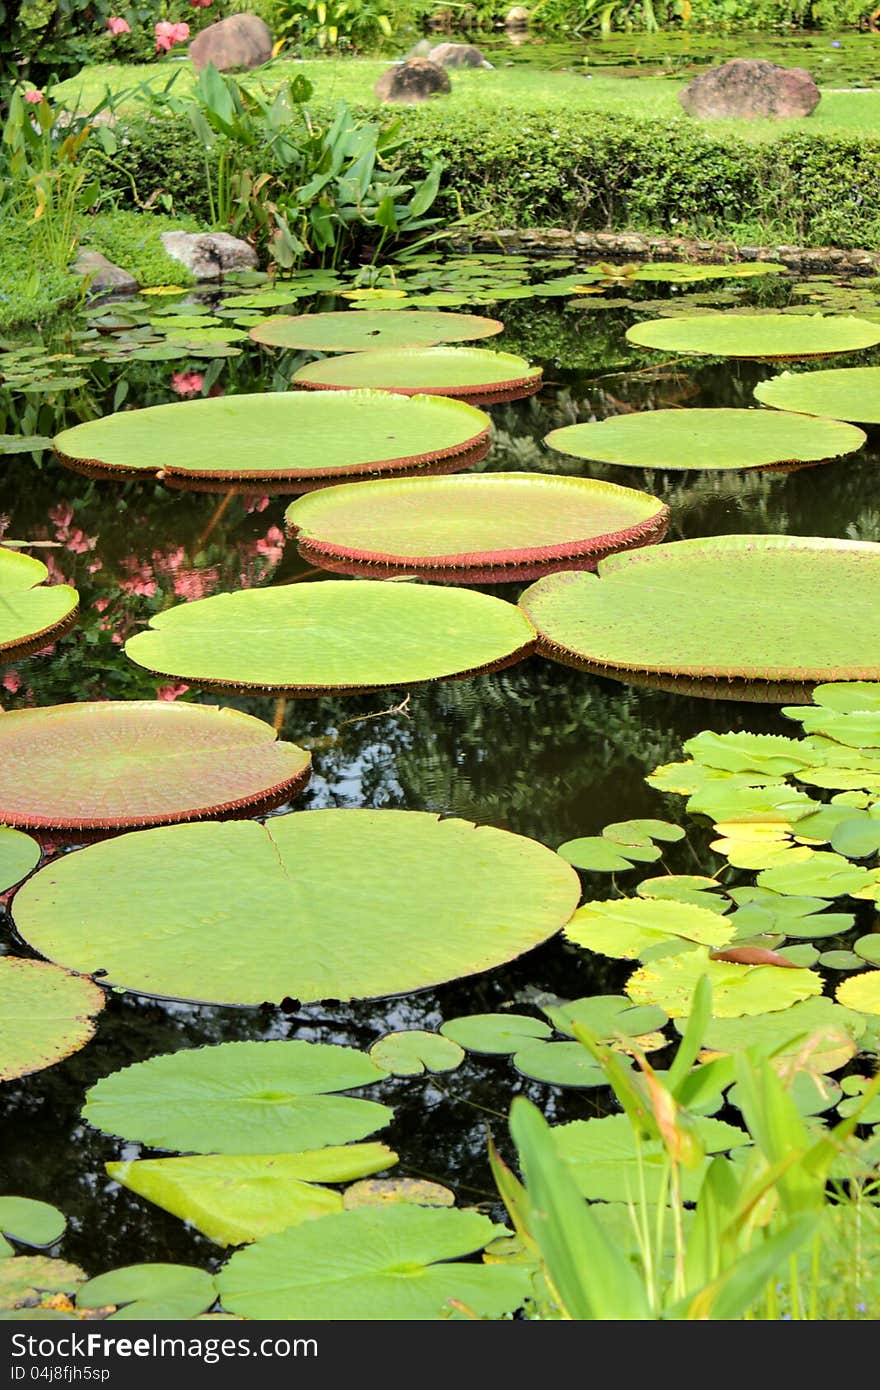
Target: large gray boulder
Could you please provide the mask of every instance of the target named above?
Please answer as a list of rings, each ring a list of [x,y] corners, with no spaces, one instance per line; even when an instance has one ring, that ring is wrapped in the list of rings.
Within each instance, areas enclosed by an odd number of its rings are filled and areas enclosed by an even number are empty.
[[[385,104],[412,104],[422,102],[436,95],[448,94],[451,90],[450,80],[443,66],[424,58],[413,58],[391,66],[381,75],[374,87],[375,95]]]
[[[116,265],[100,252],[87,248],[80,248],[72,267],[74,273],[88,279],[88,290],[94,294],[114,293],[130,293],[138,288],[138,282],[131,273]]]
[[[432,48],[427,55],[428,60],[445,68],[459,68],[463,67],[476,68],[492,68],[492,64],[488,62],[479,48],[475,45],[444,42]]]
[[[162,234],[161,241],[167,254],[181,263],[199,280],[215,280],[232,271],[257,268],[258,258],[253,248],[245,241],[223,232],[193,233],[182,231],[170,231]]]
[[[699,118],[738,118],[743,119],[804,117],[810,115],[820,100],[820,92],[809,72],[801,67],[785,68],[764,60],[734,59],[700,75],[679,92],[680,103],[689,115]]]
[[[270,31],[262,19],[252,14],[235,14],[202,30],[189,46],[189,56],[196,68],[206,68],[210,62],[220,71],[253,68],[266,62],[272,57],[273,39]]]

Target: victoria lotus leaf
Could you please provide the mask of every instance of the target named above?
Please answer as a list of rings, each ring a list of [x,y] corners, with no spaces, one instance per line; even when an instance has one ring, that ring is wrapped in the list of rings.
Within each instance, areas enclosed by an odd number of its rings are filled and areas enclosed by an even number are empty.
[[[53,1259],[43,1256],[17,1256],[0,1260],[0,1311],[23,1310],[29,1309],[43,1302],[43,1296],[61,1292],[71,1294],[88,1278],[81,1268],[65,1261]]]
[[[517,355],[478,348],[441,346],[418,349],[408,348],[389,348],[351,353],[306,364],[293,375],[293,384],[302,388],[344,390],[356,388],[468,398],[497,394],[511,399],[536,391],[541,385],[542,371]]]
[[[314,1320],[433,1320],[451,1315],[449,1301],[454,1299],[478,1317],[495,1319],[517,1310],[530,1290],[528,1269],[467,1262],[462,1258],[478,1252],[506,1231],[475,1211],[424,1207],[401,1203],[382,1207],[365,1207],[302,1224],[233,1254],[217,1278],[224,1309],[248,1318]]]
[[[527,579],[565,567],[591,568],[609,552],[662,539],[669,519],[668,507],[651,495],[598,480],[514,472],[401,480],[396,479],[334,487],[296,500],[287,510],[286,519],[305,557],[320,565],[341,561],[365,568],[374,564],[404,573],[419,572],[435,579]]]
[[[371,1046],[369,1054],[377,1064],[392,1074],[403,1076],[421,1075],[426,1072],[444,1072],[456,1069],[464,1059],[464,1051],[459,1045],[439,1033],[418,1029],[412,1029],[388,1033]]]
[[[63,463],[124,477],[137,472],[193,480],[301,483],[304,489],[316,481],[421,467],[461,459],[463,466],[488,440],[489,417],[464,402],[438,397],[401,397],[382,392],[357,391],[334,394],[284,392],[204,398],[119,412],[75,426],[58,434],[52,444]]]
[[[549,655],[598,667],[669,674],[805,682],[840,678],[873,679],[880,671],[880,545],[813,537],[734,535],[682,541],[612,556],[600,562],[597,575],[570,572],[546,576],[526,590],[519,603],[535,625]]]
[[[689,409],[662,409],[619,415],[595,422],[566,426],[548,433],[544,443],[563,453],[612,464],[651,469],[684,470],[727,470],[773,467],[785,464],[817,462],[856,452],[865,442],[864,432],[839,421],[809,419],[803,416],[758,410],[693,408]]]
[[[404,993],[496,967],[542,942],[566,924],[578,901],[579,885],[575,872],[549,849],[523,836],[429,813],[333,809],[277,816],[264,825],[240,821],[173,826],[127,834],[66,856],[32,878],[16,898],[17,928],[33,948],[84,971],[105,970],[113,984],[147,994],[233,1004],[375,997]]]
[[[41,855],[40,845],[29,836],[4,824],[0,824],[0,892],[5,892],[26,877],[38,865]],[[11,818],[0,810],[0,820],[7,821]],[[2,730],[2,723],[9,716],[3,715],[0,724]],[[0,779],[3,775],[3,765],[0,763]]]
[[[95,1016],[105,1005],[103,990],[91,981],[44,962],[4,955],[0,959],[0,1081],[7,1081],[51,1066],[87,1044],[95,1031]]]
[[[576,911],[565,931],[566,938],[579,946],[614,958],[635,959],[649,948],[678,939],[701,944],[717,949],[729,943],[735,932],[730,920],[700,907],[657,899],[634,898],[590,902]]]
[[[76,1290],[78,1308],[99,1308],[117,1304],[117,1310],[109,1315],[109,1320],[189,1320],[206,1311],[216,1301],[217,1293],[212,1276],[205,1271],[191,1266],[158,1263],[134,1265],[116,1269],[90,1279]]]
[[[846,1007],[870,1015],[880,1015],[880,970],[873,969],[848,977],[838,986],[835,997],[838,1003]]]
[[[16,1196],[0,1196],[0,1254],[0,1258],[12,1254],[12,1247],[3,1239],[3,1235],[30,1246],[43,1247],[51,1245],[63,1235],[66,1225],[66,1217],[55,1207],[42,1201]]]
[[[749,965],[711,959],[706,951],[697,948],[641,966],[627,981],[626,992],[638,1004],[658,1004],[673,1018],[686,1016],[690,1011],[694,992],[701,978],[707,976],[712,987],[713,1010],[716,1016],[722,1018],[765,1013],[785,1009],[822,991],[822,980],[816,973],[804,968],[782,968],[771,964]]]
[[[806,358],[860,351],[880,344],[880,325],[854,318],[815,315],[755,314],[727,314],[722,313],[676,318],[667,318],[638,323],[627,330],[626,339],[633,344],[666,352],[749,359]]]
[[[42,562],[17,550],[0,546],[0,652],[10,652],[45,637],[47,641],[58,630],[66,626],[77,613],[79,596],[76,590],[66,584],[44,585],[49,570]]]
[[[460,1046],[470,1052],[492,1055],[510,1055],[535,1040],[546,1040],[552,1036],[552,1030],[541,1020],[530,1016],[513,1013],[485,1013],[459,1017],[448,1020],[441,1025],[440,1032]]]
[[[870,424],[880,424],[880,366],[871,366],[812,371],[803,373],[787,372],[757,384],[754,394],[762,404],[784,411],[799,412],[805,415]]]
[[[381,1081],[387,1073],[363,1052],[347,1047],[293,1040],[233,1042],[164,1054],[116,1071],[98,1081],[87,1093],[83,1117],[104,1132],[162,1149],[237,1155],[296,1153],[302,1163],[304,1151],[358,1140],[388,1124],[393,1112],[385,1105],[335,1093]]]
[[[494,319],[470,315],[419,310],[352,311],[286,316],[274,316],[250,331],[251,340],[267,346],[325,352],[350,352],[375,348],[421,348],[447,342],[461,342],[493,336],[503,331],[503,324]]]
[[[309,775],[310,755],[297,745],[280,741],[271,725],[236,710],[164,701],[102,701],[16,710],[0,716],[0,819],[10,824],[44,828],[106,828],[156,824],[239,812],[245,806],[283,800],[303,787]],[[13,833],[0,830],[0,863],[3,857],[4,836]]]
[[[530,653],[535,632],[527,618],[511,603],[471,590],[369,580],[333,580],[321,583],[239,591],[185,603],[154,616],[149,629],[129,639],[125,649],[130,659],[150,670],[203,685],[280,690],[305,694],[395,687],[495,669]]]

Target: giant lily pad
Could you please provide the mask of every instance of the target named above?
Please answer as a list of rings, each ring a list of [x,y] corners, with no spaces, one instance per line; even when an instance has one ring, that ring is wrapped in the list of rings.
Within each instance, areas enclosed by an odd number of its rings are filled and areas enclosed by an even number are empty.
[[[150,629],[131,638],[124,649],[131,659],[150,670],[201,684],[294,691],[301,694],[401,686],[500,668],[529,653],[535,636],[529,621],[513,605],[475,591],[367,581],[341,581],[241,591],[183,604],[153,617]]]
[[[758,384],[753,393],[765,405],[783,411],[860,423],[880,424],[880,366],[823,370],[804,373],[785,373]]]
[[[735,535],[688,540],[610,557],[599,564],[598,575],[566,572],[541,579],[522,595],[521,606],[536,626],[549,655],[598,667],[686,675],[804,682],[852,678],[872,680],[880,676],[880,545],[812,537]]]
[[[352,1048],[296,1041],[234,1042],[164,1054],[116,1071],[97,1082],[87,1093],[83,1116],[102,1131],[159,1148],[226,1154],[279,1154],[356,1141],[384,1126],[391,1120],[392,1110],[375,1102],[334,1094],[382,1080],[387,1073],[364,1053]]]
[[[0,959],[0,1081],[16,1078],[51,1066],[83,1047],[92,1038],[95,1028],[94,1017],[104,1006],[104,992],[91,981],[43,962],[3,955]]]
[[[505,1231],[475,1211],[421,1207],[403,1202],[383,1207],[363,1207],[296,1226],[234,1254],[217,1277],[224,1308],[247,1318],[291,1320],[427,1320],[450,1316],[449,1300],[456,1299],[479,1317],[497,1318],[518,1308],[529,1291],[528,1269],[459,1261],[480,1250]]]
[[[780,466],[784,464],[813,463],[855,452],[866,442],[862,430],[832,420],[810,420],[805,416],[764,411],[720,408],[716,409],[662,409],[615,416],[599,421],[569,426],[548,433],[544,442],[563,453],[612,464],[651,469],[682,470],[690,469],[729,470]]]
[[[291,392],[204,398],[113,414],[62,431],[52,443],[61,461],[82,470],[123,477],[140,472],[179,481],[282,483],[303,491],[323,481],[444,466],[463,467],[487,452],[489,417],[466,403],[438,397],[403,397],[381,392],[356,391],[331,395]]]
[[[817,357],[860,351],[880,344],[880,325],[854,318],[813,315],[757,314],[726,314],[722,313],[654,320],[634,324],[626,333],[627,340],[637,345],[666,352],[738,358],[785,359]]]
[[[8,653],[57,636],[69,626],[78,611],[79,596],[76,590],[65,584],[49,586],[43,584],[49,572],[42,562],[17,550],[0,547],[0,652]]]
[[[264,825],[238,821],[166,827],[125,835],[65,856],[34,876],[16,896],[16,922],[21,933],[37,951],[86,972],[105,970],[113,984],[144,993],[223,1003],[258,1004],[264,1001],[366,998],[403,993],[492,968],[539,944],[565,925],[578,901],[579,885],[575,872],[551,851],[529,839],[462,820],[403,811],[321,810],[276,817]]]
[[[563,568],[592,568],[607,553],[658,541],[665,532],[670,512],[663,503],[647,494],[598,480],[527,473],[491,473],[472,476],[395,480],[335,487],[298,500],[287,509],[286,517],[304,556],[318,565],[360,572],[402,572],[459,582],[533,578]]]
[[[535,393],[541,387],[542,371],[519,356],[477,348],[447,347],[391,348],[345,354],[305,365],[294,374],[293,384],[305,388],[323,390],[347,390],[353,388],[368,388],[411,395],[417,393],[477,400],[511,400]]]
[[[771,964],[749,965],[711,959],[706,952],[696,949],[667,957],[643,966],[632,975],[626,985],[626,992],[636,1004],[658,1004],[673,1018],[686,1016],[690,1011],[694,991],[701,977],[707,976],[712,987],[713,1012],[719,1018],[738,1017],[783,1009],[822,992],[822,981],[816,973],[804,968],[784,968]]]
[[[421,348],[447,342],[469,341],[496,335],[504,329],[499,320],[470,315],[431,311],[395,310],[334,312],[293,316],[276,315],[250,330],[252,341],[268,346],[326,352],[349,352],[376,348]]]
[[[40,846],[34,839],[16,830],[0,824],[0,892],[4,892],[19,882],[37,866],[41,856]],[[0,810],[0,820],[11,819]],[[0,763],[0,778],[7,769]]]
[[[276,731],[264,722],[234,710],[170,702],[108,701],[19,710],[0,716],[0,819],[10,824],[47,828],[108,828],[161,823],[241,812],[242,808],[277,803],[301,788],[309,778],[310,754],[296,745],[278,741]],[[0,830],[0,858],[6,832]]]

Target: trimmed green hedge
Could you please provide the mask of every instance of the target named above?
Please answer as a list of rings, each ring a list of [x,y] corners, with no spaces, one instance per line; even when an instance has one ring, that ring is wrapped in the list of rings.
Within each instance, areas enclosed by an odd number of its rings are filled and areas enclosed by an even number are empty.
[[[659,231],[710,237],[790,241],[801,245],[874,246],[880,244],[880,139],[787,134],[770,143],[755,144],[712,135],[686,122],[594,114],[524,113],[519,121],[494,122],[483,113],[447,115],[431,106],[399,112],[406,143],[397,161],[419,178],[436,157],[446,165],[439,207],[446,214],[482,212],[487,226]],[[208,215],[204,153],[185,120],[164,120],[130,128],[123,158],[143,199],[160,189],[173,199],[174,210],[203,218]],[[122,180],[117,193],[122,201],[132,192]]]

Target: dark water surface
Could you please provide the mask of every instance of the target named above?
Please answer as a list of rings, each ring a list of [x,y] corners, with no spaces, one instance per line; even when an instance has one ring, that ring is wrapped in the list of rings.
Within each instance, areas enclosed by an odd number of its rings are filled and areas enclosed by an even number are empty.
[[[405,691],[350,698],[276,702],[264,696],[226,700],[258,716],[283,719],[283,735],[313,749],[315,775],[296,807],[394,807],[459,815],[535,837],[551,846],[632,816],[679,814],[682,802],[656,794],[642,779],[656,764],[678,758],[681,742],[702,729],[792,732],[776,707],[638,688],[534,659],[495,675],[413,690],[403,711],[363,719],[403,702]],[[213,1008],[113,994],[91,1045],[65,1063],[4,1087],[0,1093],[0,1190],[56,1202],[71,1220],[60,1252],[94,1272],[141,1260],[178,1260],[217,1265],[223,1252],[177,1220],[108,1181],[103,1163],[142,1152],[91,1131],[78,1117],[86,1086],[110,1071],[160,1052],[235,1039],[300,1038],[366,1047],[390,1028],[436,1027],[443,1019],[517,1002],[528,1010],[535,989],[570,997],[619,990],[629,966],[576,952],[557,940],[501,970],[402,999],[302,1010]],[[0,669],[0,700],[5,708],[96,698],[152,698],[160,683],[126,661],[118,643],[162,606],[245,585],[316,581],[282,537],[285,498],[229,498],[167,491],[152,482],[99,483],[77,476],[46,454],[39,466],[26,454],[7,458],[0,479],[0,515],[7,537],[60,542],[48,555],[55,576],[76,583],[82,594],[82,621],[49,652]],[[854,459],[789,473],[664,473],[592,466],[549,452],[540,441],[550,428],[635,408],[750,405],[755,382],[775,373],[770,364],[693,361],[660,364],[628,347],[622,333],[639,312],[632,306],[601,310],[522,300],[491,307],[509,327],[492,345],[520,351],[545,365],[545,388],[532,400],[494,408],[495,443],[483,468],[588,473],[658,494],[673,509],[669,539],[735,532],[812,534],[880,540],[880,440],[876,434]],[[512,1094],[525,1089],[555,1118],[586,1116],[608,1102],[602,1093],[566,1091],[520,1079],[506,1058],[473,1058],[449,1075],[387,1082],[369,1093],[396,1106],[396,1121],[382,1137],[401,1154],[398,1173],[430,1177],[451,1185],[464,1203],[494,1199],[485,1157],[487,1124],[501,1137]],[[88,371],[88,387],[44,399],[0,393],[7,431],[29,410],[29,428],[45,433],[115,407],[174,401],[173,377],[210,368],[197,360]],[[229,392],[283,389],[301,358],[247,348],[240,357],[213,364],[214,388]],[[707,832],[697,827],[664,858],[672,872],[714,871]],[[789,288],[726,290],[740,304],[787,297]],[[27,954],[0,913],[0,949]],[[595,876],[587,890],[605,897],[611,881]],[[736,612],[736,574],[731,571],[728,614]],[[219,697],[185,690],[180,696],[217,704]],[[878,352],[834,363],[880,362]],[[509,584],[493,591],[515,601],[519,588]]]

